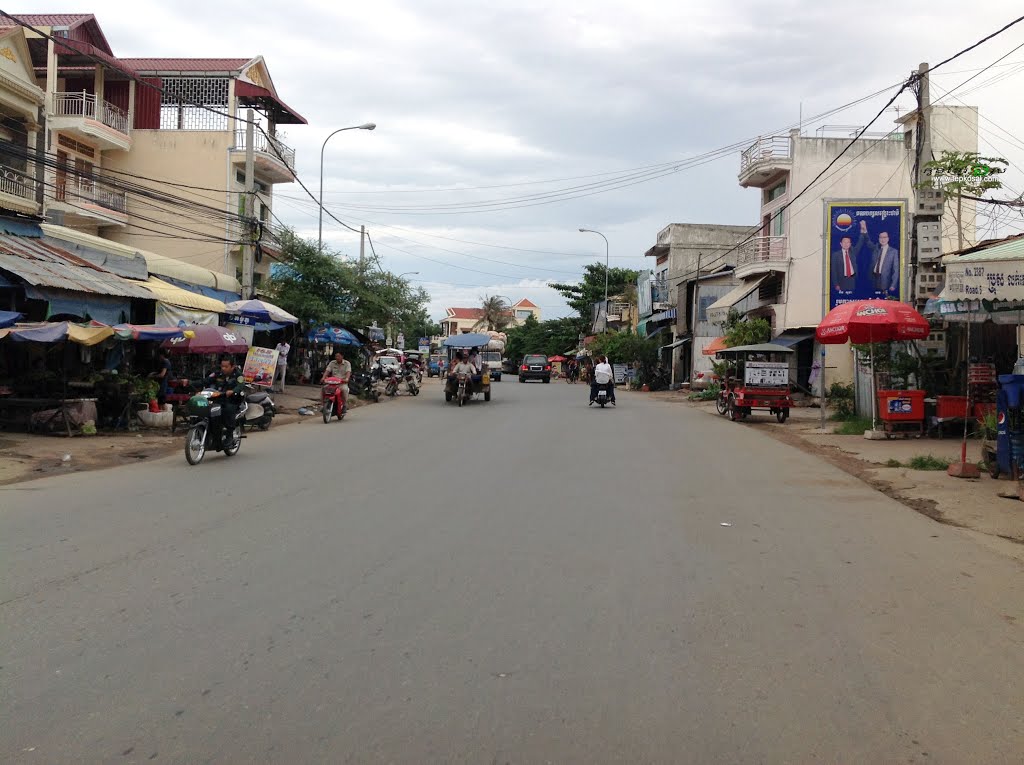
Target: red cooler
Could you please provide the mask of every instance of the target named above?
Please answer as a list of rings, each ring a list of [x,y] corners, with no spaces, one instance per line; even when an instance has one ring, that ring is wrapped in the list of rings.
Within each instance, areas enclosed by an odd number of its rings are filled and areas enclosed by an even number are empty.
[[[924,422],[924,406],[925,390],[877,390],[879,419],[885,422]]]

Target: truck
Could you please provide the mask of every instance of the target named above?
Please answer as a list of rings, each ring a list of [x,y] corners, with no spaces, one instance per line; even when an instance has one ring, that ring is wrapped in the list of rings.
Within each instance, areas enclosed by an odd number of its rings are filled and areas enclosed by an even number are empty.
[[[492,339],[488,344],[481,349],[481,359],[487,366],[491,379],[495,381],[500,381],[503,373],[503,354],[505,347],[505,341],[499,337],[492,333]]]

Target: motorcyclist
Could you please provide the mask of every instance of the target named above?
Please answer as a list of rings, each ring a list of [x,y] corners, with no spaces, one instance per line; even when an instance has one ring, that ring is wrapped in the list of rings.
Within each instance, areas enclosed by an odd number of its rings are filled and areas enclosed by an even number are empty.
[[[352,368],[351,363],[344,359],[343,352],[339,349],[334,354],[334,359],[327,366],[321,380],[321,385],[326,378],[335,377],[341,380],[340,388],[342,403],[342,412],[347,412],[347,402],[349,391],[349,386],[348,384],[352,374]]]
[[[213,444],[215,449],[221,449],[224,443],[223,435],[232,439],[240,402],[245,390],[245,383],[241,371],[236,365],[232,357],[226,355],[220,359],[220,369],[210,374],[208,379],[214,389],[221,392],[221,427],[213,430]]]
[[[612,383],[614,376],[612,368],[605,356],[600,356],[597,363],[594,368],[593,380],[591,384],[590,401],[588,405],[594,403],[597,397],[598,390],[603,387],[608,391],[609,401],[612,405],[616,405],[615,396],[615,389]]]

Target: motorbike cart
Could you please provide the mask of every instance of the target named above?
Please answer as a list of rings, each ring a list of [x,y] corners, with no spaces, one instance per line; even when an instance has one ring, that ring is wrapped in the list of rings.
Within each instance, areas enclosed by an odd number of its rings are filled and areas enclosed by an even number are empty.
[[[488,403],[491,399],[491,380],[489,366],[485,363],[480,374],[465,376],[465,379],[455,379],[449,375],[445,387],[445,402],[450,402],[454,399],[458,401],[460,407],[478,395],[482,395],[484,401]],[[454,356],[457,351],[467,352],[474,347],[483,349],[491,339],[488,335],[472,333],[452,336],[446,339],[444,343],[448,358],[448,370],[454,366]]]
[[[735,422],[750,416],[754,410],[766,410],[777,418],[779,423],[784,423],[789,417],[790,409],[793,405],[789,381],[789,355],[793,353],[792,349],[779,345],[767,343],[722,349],[716,353],[716,357],[726,361],[728,366],[716,402],[717,411]]]

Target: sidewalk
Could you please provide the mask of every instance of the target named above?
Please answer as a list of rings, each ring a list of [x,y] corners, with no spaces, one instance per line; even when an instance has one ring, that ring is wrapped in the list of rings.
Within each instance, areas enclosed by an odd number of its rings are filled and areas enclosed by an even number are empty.
[[[824,459],[911,508],[940,522],[969,529],[1024,545],[1024,501],[999,497],[999,492],[1016,492],[1016,483],[1006,479],[994,480],[983,472],[979,480],[967,480],[950,477],[944,470],[916,470],[907,466],[914,457],[932,456],[940,460],[960,462],[961,439],[908,438],[899,437],[880,441],[867,440],[861,435],[840,435],[820,431],[820,410],[816,408],[793,408],[788,423],[780,424],[766,413],[753,415],[750,421],[729,424],[733,427],[751,428]],[[671,403],[684,403],[711,416],[720,417],[713,402],[691,402],[683,391],[640,394]],[[968,439],[967,461],[977,464],[980,459],[980,439]],[[829,432],[837,423],[826,421]]]

